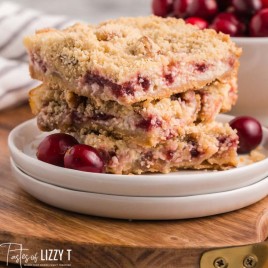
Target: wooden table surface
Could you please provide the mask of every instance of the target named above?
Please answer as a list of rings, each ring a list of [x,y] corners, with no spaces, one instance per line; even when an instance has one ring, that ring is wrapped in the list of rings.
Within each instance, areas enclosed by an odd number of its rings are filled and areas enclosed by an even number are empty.
[[[266,239],[268,235],[268,197],[249,207],[221,215],[190,220],[168,221],[132,221],[116,220],[86,216],[60,210],[47,205],[35,199],[19,188],[11,173],[9,163],[9,154],[7,146],[7,138],[11,129],[20,123],[33,117],[32,116],[27,104],[0,113],[0,205],[0,244],[7,243],[17,243],[23,245],[23,249],[28,249],[27,254],[31,255],[38,254],[40,263],[40,252],[49,249],[63,249],[65,253],[71,248],[71,261],[67,260],[66,254],[64,259],[54,263],[70,264],[74,267],[111,268],[130,268],[134,267],[143,268],[171,268],[176,267],[183,268],[191,267],[195,268],[199,267],[199,261],[203,251],[222,247],[257,243]],[[0,247],[0,259],[2,267],[6,267],[7,247]]]

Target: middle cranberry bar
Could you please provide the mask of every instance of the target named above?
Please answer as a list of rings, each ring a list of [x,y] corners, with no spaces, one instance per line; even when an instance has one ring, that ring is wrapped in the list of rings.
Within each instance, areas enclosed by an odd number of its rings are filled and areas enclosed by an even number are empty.
[[[231,107],[236,101],[236,78],[224,83],[217,81],[197,91],[190,90],[184,93],[175,94],[170,97],[152,101],[145,101],[133,104],[132,106],[123,106],[114,101],[102,101],[96,102],[89,98],[81,96],[67,90],[62,90],[58,86],[52,87],[44,84],[31,91],[30,96],[30,102],[33,112],[38,115],[38,124],[41,129],[47,131],[58,129],[64,132],[70,132],[79,130],[83,128],[87,131],[104,131],[109,133],[116,137],[132,141],[143,146],[154,146],[162,141],[168,140],[179,135],[186,125],[202,122],[211,122],[219,112],[229,111]]]

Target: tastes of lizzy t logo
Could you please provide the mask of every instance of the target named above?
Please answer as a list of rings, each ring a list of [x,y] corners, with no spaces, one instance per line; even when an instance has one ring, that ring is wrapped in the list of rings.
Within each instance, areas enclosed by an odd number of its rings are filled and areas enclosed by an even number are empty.
[[[21,268],[22,266],[26,267],[32,267],[30,266],[39,267],[55,267],[59,266],[62,267],[71,266],[71,255],[72,249],[65,249],[67,250],[59,249],[41,249],[40,252],[36,252],[33,254],[29,254],[29,249],[23,248],[23,244],[13,243],[2,243],[0,246],[0,253],[6,254],[6,267],[10,263],[15,263],[19,264]]]

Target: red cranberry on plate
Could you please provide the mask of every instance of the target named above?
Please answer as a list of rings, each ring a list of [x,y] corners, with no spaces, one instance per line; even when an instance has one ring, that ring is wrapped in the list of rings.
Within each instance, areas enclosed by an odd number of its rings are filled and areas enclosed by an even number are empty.
[[[217,4],[215,0],[174,0],[174,2],[173,7],[175,16],[184,18],[190,16],[200,17],[203,18],[208,19],[214,16],[217,12]]]
[[[82,171],[90,172],[101,173],[104,171],[104,162],[99,152],[94,148],[90,146],[83,144],[79,144],[70,148],[66,153],[64,157],[64,166],[67,168],[74,169]]]
[[[165,17],[170,13],[171,13],[173,9],[173,5],[172,0],[153,0],[152,3],[152,10],[154,15],[158,16]]]
[[[261,0],[233,0],[232,3],[233,6],[236,12],[244,14],[253,14],[255,13],[262,8],[262,4]]]
[[[63,167],[64,165],[64,155],[69,148],[77,144],[78,144],[78,142],[75,138],[70,135],[61,133],[56,133],[58,134],[52,134],[46,137],[39,145],[37,151],[37,158],[42,161],[54,165]]]
[[[246,29],[246,27],[238,18],[235,14],[226,12],[222,12],[224,13],[221,13],[217,16],[215,18],[210,26],[210,27],[218,32],[222,32],[231,36],[242,36],[244,33]]]
[[[263,134],[261,124],[255,119],[251,117],[247,116],[241,116],[235,118],[229,123],[232,128],[237,130],[237,133],[239,137],[239,142],[238,153],[244,154],[249,152],[254,149],[261,143]]]
[[[250,35],[254,37],[268,37],[268,8],[265,8],[257,13],[251,20],[250,23]]]
[[[189,24],[195,25],[196,26],[200,29],[202,30],[206,28],[208,28],[208,22],[205,20],[201,18],[197,17],[190,17],[186,19],[185,22]]]

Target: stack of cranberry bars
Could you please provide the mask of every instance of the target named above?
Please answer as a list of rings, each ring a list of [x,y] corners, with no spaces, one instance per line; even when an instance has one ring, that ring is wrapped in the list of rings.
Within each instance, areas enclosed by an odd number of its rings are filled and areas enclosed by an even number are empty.
[[[99,150],[105,160],[105,169],[107,173],[127,174],[131,173],[160,172],[165,173],[180,169],[224,169],[236,166],[238,137],[228,124],[216,123],[215,118],[218,113],[229,111],[237,98],[237,80],[238,60],[241,52],[228,36],[209,29],[201,31],[179,19],[150,16],[135,18],[123,18],[107,21],[96,26],[81,24],[77,24],[64,30],[46,29],[38,31],[35,35],[27,37],[23,40],[30,56],[30,73],[33,78],[42,81],[41,85],[30,92],[31,108],[36,115],[39,128],[45,131],[50,131],[56,129],[74,136],[81,142],[94,147]]]

